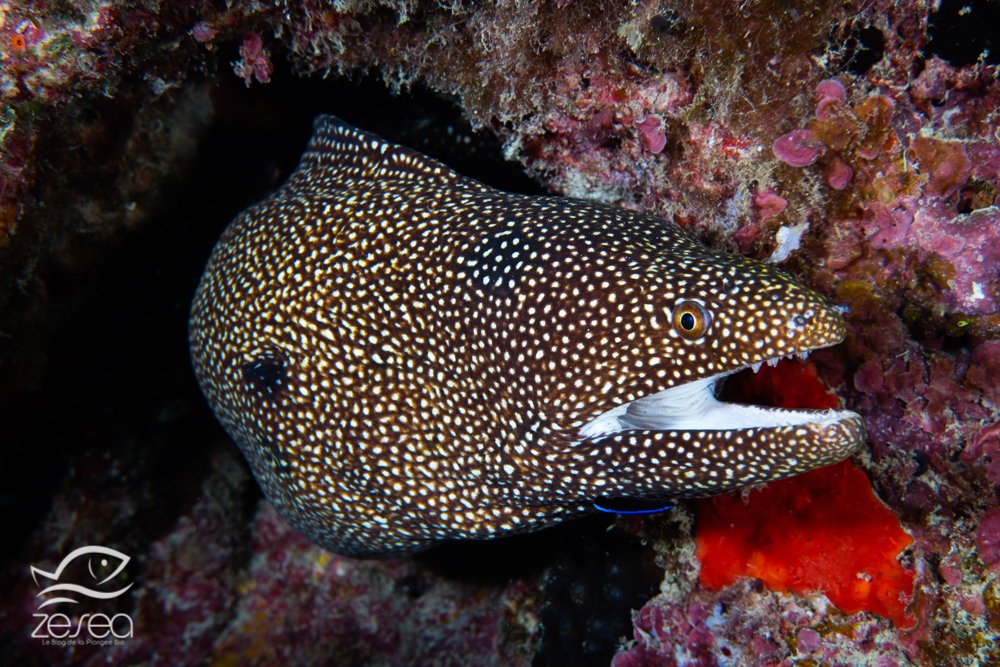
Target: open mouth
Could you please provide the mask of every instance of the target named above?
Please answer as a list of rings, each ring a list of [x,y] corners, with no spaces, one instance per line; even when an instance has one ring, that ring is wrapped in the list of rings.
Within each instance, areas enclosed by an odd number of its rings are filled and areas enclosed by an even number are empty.
[[[764,364],[775,366],[781,359],[775,358],[727,372],[683,384],[612,408],[584,425],[580,430],[582,437],[589,439],[632,430],[681,431],[709,431],[755,429],[765,429],[815,424],[823,428],[854,417],[855,413],[849,411],[828,409],[824,410],[786,409],[720,401],[718,395],[724,378],[739,372],[757,373]],[[808,351],[795,355],[804,360],[808,355]]]

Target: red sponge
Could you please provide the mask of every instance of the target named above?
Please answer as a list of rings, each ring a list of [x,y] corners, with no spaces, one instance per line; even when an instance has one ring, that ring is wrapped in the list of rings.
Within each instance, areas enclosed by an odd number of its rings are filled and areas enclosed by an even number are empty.
[[[745,502],[739,495],[718,496],[698,503],[696,530],[697,554],[701,564],[700,582],[708,589],[720,589],[741,576],[757,577],[771,590],[789,590],[802,594],[819,589],[839,608],[849,614],[863,609],[890,618],[899,626],[912,626],[915,620],[904,610],[913,593],[914,572],[902,568],[896,558],[913,540],[902,529],[895,515],[877,499],[864,472],[848,460],[839,464],[767,485],[762,491],[753,492]],[[763,393],[771,392],[771,404],[787,407],[834,407],[837,401],[824,389],[811,364],[782,363],[745,381]]]

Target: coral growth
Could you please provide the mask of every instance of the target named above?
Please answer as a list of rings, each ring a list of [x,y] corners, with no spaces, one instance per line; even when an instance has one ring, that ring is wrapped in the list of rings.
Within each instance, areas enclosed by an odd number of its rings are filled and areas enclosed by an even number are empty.
[[[262,39],[257,33],[248,33],[244,38],[239,51],[240,59],[234,63],[234,71],[236,75],[243,79],[247,87],[255,80],[260,83],[269,83],[273,68],[268,50],[264,48]],[[211,28],[207,28],[200,24],[192,30],[193,36],[200,41],[206,42],[211,40],[214,35]]]

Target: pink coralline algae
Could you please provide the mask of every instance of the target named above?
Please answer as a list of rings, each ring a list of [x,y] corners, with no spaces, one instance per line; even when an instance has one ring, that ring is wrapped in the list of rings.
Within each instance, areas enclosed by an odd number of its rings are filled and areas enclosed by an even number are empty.
[[[633,643],[614,657],[611,667],[700,666],[717,665],[789,666],[796,664],[854,664],[901,665],[910,664],[904,649],[896,643],[887,621],[881,622],[858,615],[842,619],[831,616],[822,603],[810,602],[779,594],[768,593],[750,579],[745,579],[717,593],[691,592],[684,603],[676,602],[669,593],[654,598],[635,615]]]
[[[831,188],[838,190],[843,190],[849,185],[853,175],[853,169],[842,160],[836,157],[831,163],[827,171],[826,179]]]
[[[255,80],[261,83],[269,83],[273,68],[268,50],[263,47],[263,41],[257,33],[248,33],[244,38],[239,50],[241,59],[233,63],[235,74],[244,80],[247,87]]]
[[[872,247],[880,249],[903,247],[918,249],[948,262],[951,267],[942,278],[941,290],[943,299],[951,309],[972,315],[988,315],[997,311],[998,264],[1000,260],[1000,244],[996,243],[1000,229],[1000,208],[981,209],[962,216],[950,216],[943,202],[933,201],[921,205],[910,198],[901,198],[896,209],[892,210],[873,204],[862,222],[863,227],[871,237]]]
[[[772,147],[775,156],[787,164],[794,167],[804,167],[815,163],[823,153],[823,145],[819,143],[811,130],[796,130],[785,134],[776,139]]]
[[[529,164],[545,170],[567,195],[617,198],[618,192],[631,192],[632,206],[658,199],[651,189],[657,180],[653,175],[675,170],[683,174],[683,165],[662,158],[670,144],[676,111],[690,100],[690,91],[684,82],[668,76],[656,81],[643,80],[632,70],[601,72],[601,65],[595,61],[593,71],[574,69],[559,73],[553,84],[558,94],[553,101],[561,107],[544,121],[548,139],[543,141],[534,136],[524,137],[524,155]],[[625,158],[644,163],[652,159],[648,173],[639,174],[617,163]]]
[[[666,136],[662,129],[661,121],[657,118],[650,116],[636,123],[636,128],[639,129],[643,146],[652,153],[658,153],[662,151],[666,144]]]
[[[205,43],[211,42],[217,33],[217,30],[209,24],[205,22],[199,22],[192,28],[191,33],[192,35],[198,42]]]
[[[826,100],[834,100],[846,103],[847,97],[846,87],[837,79],[825,79],[816,85],[815,92],[817,100],[817,105],[821,104]]]
[[[977,533],[977,545],[980,556],[985,565],[992,567],[1000,563],[1000,507],[987,513],[980,518]]]
[[[778,139],[809,136],[821,142],[825,154],[817,160],[830,187],[844,194],[840,208],[851,215],[835,223],[840,230],[852,228],[864,234],[868,247],[879,252],[882,261],[921,265],[939,290],[938,300],[947,304],[947,310],[978,319],[972,321],[988,328],[997,310],[1000,277],[996,268],[1000,256],[996,239],[1000,229],[1000,219],[992,197],[983,195],[998,189],[998,171],[986,137],[963,141],[934,137],[926,131],[914,134],[911,126],[917,119],[913,100],[876,93],[853,102],[846,89],[827,80],[816,87],[818,101],[808,130],[796,130]],[[841,269],[855,258],[854,270],[874,269],[853,235],[840,234],[838,240],[828,245],[832,268]]]
[[[817,120],[824,121],[830,120],[833,115],[837,113],[839,106],[847,102],[847,91],[843,84],[837,79],[827,79],[816,85],[815,94],[817,100],[815,112]]]
[[[928,181],[925,187],[925,193],[931,196],[948,197],[968,181],[971,171],[971,163],[961,142],[957,141],[942,141],[922,136],[914,139],[911,145],[913,156],[918,165],[928,173]]]
[[[788,204],[787,200],[780,196],[772,190],[765,190],[754,195],[754,204],[760,212],[760,217],[761,221],[765,221],[778,215],[785,210]]]

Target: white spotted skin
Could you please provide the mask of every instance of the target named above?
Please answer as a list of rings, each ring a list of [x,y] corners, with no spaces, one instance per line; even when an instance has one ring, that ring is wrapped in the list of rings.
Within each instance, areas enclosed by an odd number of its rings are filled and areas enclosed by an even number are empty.
[[[420,550],[445,539],[484,538],[537,529],[590,510],[596,496],[688,497],[717,493],[806,471],[850,456],[864,439],[860,419],[782,428],[703,431],[633,430],[585,440],[579,427],[608,408],[684,383],[770,359],[837,343],[845,333],[840,315],[819,296],[770,266],[708,250],[674,226],[653,217],[582,201],[505,194],[460,176],[435,161],[329,118],[320,116],[309,148],[291,179],[272,196],[238,216],[217,243],[194,299],[190,324],[191,353],[198,380],[216,415],[243,451],[270,501],[292,525],[331,551],[358,556],[384,556]],[[671,317],[679,303],[694,301],[708,314],[708,328],[695,340],[680,334]]]

